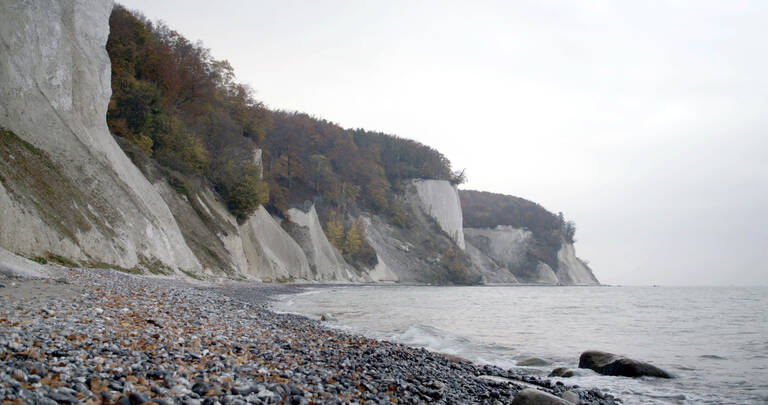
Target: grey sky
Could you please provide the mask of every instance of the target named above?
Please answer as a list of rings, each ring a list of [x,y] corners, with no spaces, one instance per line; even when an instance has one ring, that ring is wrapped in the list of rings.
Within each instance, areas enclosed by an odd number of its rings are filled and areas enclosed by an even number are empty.
[[[253,85],[259,98],[272,107],[303,111],[337,122],[345,127],[361,127],[416,139],[443,152],[457,168],[467,168],[469,188],[516,195],[533,200],[577,222],[578,255],[589,260],[599,279],[608,284],[768,284],[768,107],[768,2],[764,1],[402,1],[192,1],[124,0],[122,4],[141,11],[151,19],[161,19],[192,40],[202,40],[216,58],[230,60],[240,80]]]

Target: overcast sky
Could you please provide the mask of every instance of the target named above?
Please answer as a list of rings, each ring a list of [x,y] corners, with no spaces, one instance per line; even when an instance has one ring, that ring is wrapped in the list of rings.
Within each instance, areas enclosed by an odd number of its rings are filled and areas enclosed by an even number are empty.
[[[510,194],[536,201],[552,211],[560,211],[577,223],[577,254],[588,260],[601,282],[615,284],[701,285],[706,284],[768,284],[768,1],[583,1],[304,1],[123,0],[121,4],[163,21],[192,40],[201,40],[216,58],[230,60],[240,80],[255,87],[258,98],[271,107],[303,111],[338,123],[345,127],[361,127],[415,139],[442,151],[457,168],[466,168],[469,182],[462,187]]]

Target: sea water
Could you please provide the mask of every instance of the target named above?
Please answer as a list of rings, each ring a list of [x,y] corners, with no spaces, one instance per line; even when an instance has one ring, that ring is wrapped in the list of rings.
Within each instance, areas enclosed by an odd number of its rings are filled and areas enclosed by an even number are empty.
[[[516,368],[519,361],[534,357],[546,360],[547,365],[521,368],[532,374],[546,375],[554,368],[563,366],[576,370],[576,377],[555,379],[567,384],[598,388],[620,398],[628,404],[768,404],[768,287],[566,287],[510,286],[453,287],[405,286],[364,286],[359,287],[323,287],[283,298],[275,305],[277,310],[298,313],[317,318],[326,315],[328,325],[373,337],[416,346],[506,368]],[[586,350],[601,350],[652,363],[674,374],[674,379],[612,377],[577,368],[579,355]]]

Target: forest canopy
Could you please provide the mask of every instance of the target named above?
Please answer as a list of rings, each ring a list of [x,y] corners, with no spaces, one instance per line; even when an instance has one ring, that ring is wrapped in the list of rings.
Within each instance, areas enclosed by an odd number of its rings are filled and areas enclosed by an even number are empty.
[[[460,190],[460,197],[463,214],[463,226],[471,228],[491,228],[501,225],[511,226],[517,228],[526,228],[539,237],[549,235],[554,239],[558,240],[562,237],[567,243],[575,243],[575,224],[570,221],[566,221],[562,213],[553,214],[537,203],[518,197],[496,193],[468,190]]]
[[[107,120],[112,133],[133,143],[162,167],[177,182],[200,182],[209,184],[226,200],[231,211],[242,220],[264,203],[273,213],[283,216],[288,207],[308,200],[320,202],[325,208],[320,212],[341,211],[360,206],[398,222],[402,216],[394,192],[400,189],[400,180],[414,178],[449,180],[455,183],[463,181],[463,175],[453,172],[447,158],[434,149],[412,140],[360,129],[346,129],[332,122],[298,112],[271,110],[255,98],[252,88],[236,81],[233,69],[227,61],[215,59],[201,43],[194,43],[160,22],[151,22],[140,14],[116,5],[110,17],[110,34],[107,47],[112,63],[112,97],[109,104]],[[262,167],[255,167],[254,153],[257,148],[263,149]]]
[[[493,228],[497,226],[508,226],[527,229],[532,232],[535,241],[527,248],[531,266],[535,266],[536,261],[542,261],[555,270],[558,266],[557,254],[563,242],[574,243],[576,228],[574,223],[565,219],[562,213],[553,214],[540,205],[522,198],[494,193],[469,190],[460,190],[460,197],[463,214],[463,225],[467,228]]]

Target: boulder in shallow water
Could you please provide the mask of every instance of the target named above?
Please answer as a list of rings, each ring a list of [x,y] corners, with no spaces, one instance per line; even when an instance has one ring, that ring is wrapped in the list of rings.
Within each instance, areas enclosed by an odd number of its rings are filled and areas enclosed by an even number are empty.
[[[598,351],[587,351],[581,354],[579,364],[579,368],[588,368],[605,375],[633,377],[648,376],[662,378],[674,378],[671,374],[664,370],[653,365],[609,353]]]
[[[548,393],[536,389],[528,388],[519,392],[511,403],[513,405],[572,405],[572,403]]]
[[[558,367],[553,370],[548,376],[551,377],[561,377],[566,378],[574,376],[575,374],[573,371],[565,367]]]

